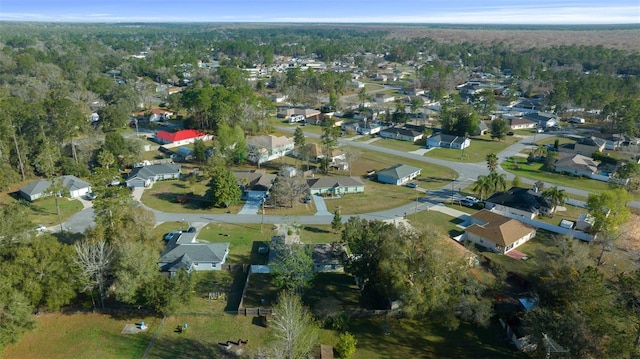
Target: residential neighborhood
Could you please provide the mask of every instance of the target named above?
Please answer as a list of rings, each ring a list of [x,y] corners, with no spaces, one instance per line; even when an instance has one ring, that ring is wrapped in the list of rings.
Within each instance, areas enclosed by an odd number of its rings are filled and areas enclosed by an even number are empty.
[[[51,358],[64,358],[65,345],[73,356],[101,356],[101,345],[87,339],[86,350],[78,342],[90,329],[101,333],[116,357],[364,358],[549,357],[561,353],[580,358],[630,358],[639,355],[634,287],[638,282],[640,190],[640,136],[637,76],[634,48],[617,49],[615,44],[579,47],[571,42],[551,49],[537,44],[526,51],[509,40],[467,43],[441,37],[487,31],[417,28],[356,26],[352,28],[222,26],[97,26],[90,29],[61,23],[46,30],[38,25],[12,24],[2,44],[6,74],[0,147],[4,177],[0,199],[0,288],[0,318],[0,331],[13,336],[0,339],[0,353],[9,357],[50,357],[29,343],[49,345],[52,327],[64,328],[59,349],[51,349]],[[278,337],[287,304],[293,306],[309,335],[306,349],[286,354]],[[104,52],[104,59],[92,53],[91,47]],[[578,35],[556,28],[561,36]]]

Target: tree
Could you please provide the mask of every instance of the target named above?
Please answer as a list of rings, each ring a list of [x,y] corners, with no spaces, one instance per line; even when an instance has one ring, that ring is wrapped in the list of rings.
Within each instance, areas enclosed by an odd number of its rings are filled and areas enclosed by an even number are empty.
[[[345,163],[347,164],[349,171],[349,176],[351,176],[352,172],[352,164],[359,159],[361,153],[357,150],[351,147],[346,147],[342,149],[345,159]]]
[[[111,280],[112,268],[114,256],[113,251],[109,245],[103,240],[92,242],[85,239],[74,244],[76,255],[74,261],[79,271],[80,282],[84,291],[89,291],[93,300],[93,291],[97,289],[100,307],[104,310],[104,301],[107,297],[109,284]]]
[[[538,180],[538,181],[535,182],[533,186],[533,190],[536,192],[543,192],[544,188],[545,185],[543,181]]]
[[[339,357],[344,359],[348,359],[355,353],[357,344],[357,339],[349,332],[344,332],[339,335],[338,340],[336,344],[335,349]]]
[[[335,210],[334,213],[333,219],[331,223],[331,226],[334,231],[334,232],[338,233],[342,228],[343,227],[342,218],[339,210]]]
[[[142,288],[142,295],[146,304],[153,308],[158,313],[167,316],[175,314],[180,307],[182,303],[188,302],[194,287],[192,276],[187,273],[185,269],[182,269],[177,272],[175,277],[170,277],[159,275],[154,276],[154,278]]]
[[[542,193],[542,197],[546,200],[551,204],[552,212],[552,217],[556,214],[556,207],[560,205],[564,205],[567,197],[565,190],[559,189],[556,185],[546,190]]]
[[[504,191],[506,188],[507,183],[506,180],[506,175],[504,174],[500,174],[494,171],[487,176],[487,181],[488,181],[490,185],[490,189],[493,194],[493,192]]]
[[[314,321],[309,311],[304,307],[300,298],[297,294],[289,291],[283,291],[280,295],[272,311],[273,315],[270,325],[272,329],[274,343],[272,349],[275,358],[298,359],[306,358],[316,347],[318,340],[317,326]]]
[[[0,351],[8,344],[16,343],[26,331],[31,330],[35,328],[35,322],[32,316],[33,308],[23,294],[6,283],[3,278],[0,278]]]
[[[194,142],[193,151],[193,157],[201,163],[203,163],[206,159],[206,146],[203,140],[199,139],[198,139]]]
[[[496,154],[495,153],[491,153],[486,156],[487,166],[488,167],[490,172],[493,172],[497,170],[498,164],[498,158]]]
[[[587,201],[587,207],[589,214],[593,216],[594,220],[591,230],[592,233],[597,234],[597,241],[600,245],[601,251],[597,259],[598,267],[604,263],[603,258],[605,251],[618,236],[618,232],[622,224],[626,222],[630,215],[630,211],[627,205],[633,199],[631,195],[621,188],[604,191],[598,194],[589,194]]]
[[[239,202],[241,197],[241,191],[233,174],[225,168],[221,166],[218,166],[214,168],[211,179],[208,185],[208,188],[205,194],[205,198],[212,206],[220,208],[226,208]]]
[[[393,237],[397,232],[395,226],[381,221],[368,221],[359,217],[351,216],[343,226],[342,239],[342,243],[346,245],[352,255],[345,257],[345,272],[354,275],[361,290],[364,290],[370,283],[373,288],[384,284],[379,282],[380,275],[379,268],[384,240],[388,236]]]
[[[511,186],[514,187],[520,187],[522,184],[520,177],[517,175],[516,174],[511,182]]]
[[[481,201],[491,192],[492,186],[487,176],[481,175],[480,175],[474,183],[472,189],[480,198]]]
[[[307,192],[309,187],[307,182],[303,175],[300,171],[296,171],[296,174],[292,176],[286,175],[282,172],[277,176],[274,184],[271,190],[271,198],[275,205],[281,205],[290,207],[288,208],[293,208],[295,202],[301,198]]]
[[[309,286],[314,275],[313,268],[313,260],[311,256],[311,247],[298,244],[284,244],[272,249],[276,254],[276,258],[271,267],[272,272],[274,276],[274,284],[281,288],[285,288],[294,292],[299,293],[305,288]]]
[[[331,158],[333,150],[338,142],[337,140],[340,134],[340,127],[334,126],[331,124],[322,128],[322,132],[321,139],[321,143],[323,147],[323,151],[326,158]]]
[[[297,127],[294,132],[294,143],[296,148],[301,149],[301,147],[305,146],[306,142],[305,134],[304,133],[301,127]]]
[[[491,122],[491,138],[493,139],[497,138],[501,141],[505,138],[507,133],[509,129],[509,125],[505,119],[499,118],[500,119],[496,119]]]
[[[556,160],[557,160],[559,156],[557,152],[555,151],[548,151],[545,157],[544,166],[543,166],[546,171],[553,171],[555,167]]]
[[[127,303],[135,304],[141,302],[142,294],[145,286],[154,280],[159,275],[157,262],[158,260],[158,251],[146,243],[134,240],[120,243],[115,246],[113,270],[114,282],[110,289],[117,300]]]

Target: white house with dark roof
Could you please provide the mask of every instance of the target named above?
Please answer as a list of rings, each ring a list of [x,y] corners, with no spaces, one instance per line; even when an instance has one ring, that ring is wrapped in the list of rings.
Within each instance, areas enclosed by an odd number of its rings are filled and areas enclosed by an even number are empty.
[[[551,113],[541,112],[532,112],[524,115],[523,118],[530,121],[535,122],[539,127],[547,128],[556,125],[559,119],[555,115]]]
[[[463,149],[469,147],[471,140],[464,136],[460,136],[445,134],[435,134],[427,139],[426,146],[428,148],[446,148]]]
[[[401,185],[405,183],[410,181],[420,175],[422,169],[415,167],[411,166],[402,164],[397,164],[393,166],[378,172],[377,175],[377,181],[383,183],[398,185]]]
[[[177,164],[157,164],[153,165],[140,167],[136,167],[129,173],[125,182],[128,187],[148,187],[158,181],[172,179],[179,179],[181,171],[181,166]]]
[[[309,192],[311,195],[318,194],[342,195],[352,193],[363,193],[365,186],[361,179],[357,177],[325,177],[321,178],[313,178],[308,180],[307,182],[309,186]]]
[[[163,252],[158,263],[161,272],[165,272],[173,276],[181,269],[185,269],[188,273],[192,271],[221,270],[222,266],[225,262],[229,252],[229,242],[218,243],[200,242],[196,241],[196,233],[182,233],[176,239],[172,238]]]
[[[29,201],[32,201],[52,195],[49,191],[49,187],[54,183],[50,180],[40,179],[24,186],[19,189],[19,195]],[[73,175],[65,175],[60,177],[60,184],[65,188],[69,198],[77,198],[87,194],[87,193],[91,192],[91,185],[87,182]]]
[[[41,179],[30,183],[24,186],[19,188],[19,192],[20,196],[29,201],[33,201],[51,195],[48,192],[49,187],[52,185],[52,181]]]

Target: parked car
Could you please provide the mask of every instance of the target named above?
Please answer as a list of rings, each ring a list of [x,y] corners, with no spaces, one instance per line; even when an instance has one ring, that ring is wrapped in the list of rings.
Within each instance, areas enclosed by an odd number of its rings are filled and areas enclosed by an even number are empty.
[[[269,247],[265,245],[260,245],[257,250],[258,254],[267,254],[269,251]]]
[[[303,203],[307,204],[311,202],[311,200],[310,196],[307,196],[303,198]]]
[[[167,241],[171,240],[177,236],[178,236],[183,233],[182,232],[181,230],[175,230],[165,235],[164,240]]]
[[[410,182],[406,184],[406,187],[412,188],[416,188],[418,187],[417,183],[413,182]]]
[[[506,134],[509,136],[514,136],[514,132],[510,131]]]
[[[194,233],[196,232],[196,228],[192,226],[190,226],[187,231],[187,233]]]
[[[88,194],[87,192],[86,198],[91,201],[92,200],[93,200],[98,196],[93,192],[89,192]]]
[[[45,226],[41,224],[36,227],[36,231],[39,233],[45,232],[47,230],[46,226]]]
[[[460,201],[460,204],[467,207],[472,207],[474,206],[476,202],[470,201],[472,200],[464,199]]]

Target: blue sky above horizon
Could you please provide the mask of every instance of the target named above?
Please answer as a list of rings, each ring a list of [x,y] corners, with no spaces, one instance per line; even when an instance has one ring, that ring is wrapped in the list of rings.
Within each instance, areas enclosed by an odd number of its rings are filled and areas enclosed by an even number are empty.
[[[411,0],[400,2],[376,0],[325,0],[321,1],[265,0],[122,0],[96,1],[61,0],[0,0],[0,21],[112,22],[327,22],[350,23],[435,23],[468,24],[564,24],[640,24],[640,0],[619,0],[606,2],[599,0],[539,0],[535,1],[499,0],[472,1],[468,0],[437,1]]]

